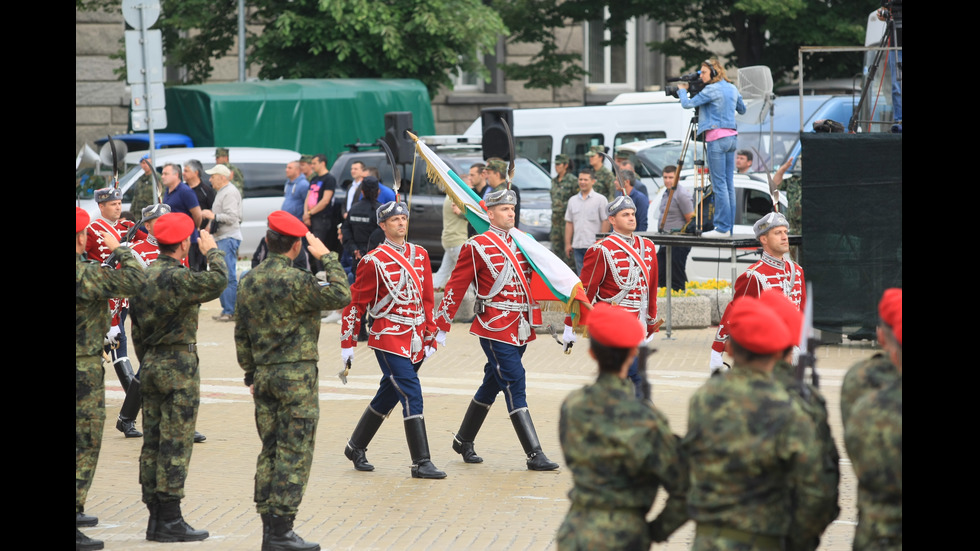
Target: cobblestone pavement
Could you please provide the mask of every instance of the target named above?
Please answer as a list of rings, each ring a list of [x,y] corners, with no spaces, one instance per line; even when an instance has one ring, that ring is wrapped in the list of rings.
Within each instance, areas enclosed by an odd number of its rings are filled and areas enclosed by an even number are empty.
[[[582,341],[566,356],[548,334],[539,334],[526,353],[529,407],[546,455],[563,466],[556,472],[531,472],[525,469],[523,453],[501,399],[493,408],[475,444],[485,463],[467,465],[451,449],[452,435],[482,377],[483,354],[476,338],[467,333],[468,325],[455,324],[447,344],[420,369],[428,434],[434,464],[449,474],[445,480],[418,480],[410,478],[410,460],[399,410],[383,424],[367,453],[376,470],[370,473],[356,472],[343,454],[344,443],[376,390],[380,372],[373,354],[362,342],[356,349],[354,368],[345,387],[335,375],[340,368],[339,324],[323,324],[320,342],[320,383],[321,415],[311,479],[296,521],[296,532],[327,550],[480,549],[554,550],[554,537],[567,510],[571,476],[563,464],[557,429],[559,405],[569,391],[594,380],[595,368]],[[255,463],[260,444],[255,430],[253,405],[235,358],[232,323],[213,322],[221,307],[216,300],[201,307],[199,341],[203,389],[197,429],[208,437],[205,443],[195,445],[182,508],[189,524],[212,534],[205,542],[180,545],[181,549],[220,550],[260,549],[262,525],[252,502]],[[100,524],[84,533],[105,541],[106,549],[152,549],[168,545],[145,541],[147,512],[140,500],[138,465],[141,439],[126,439],[113,427],[124,395],[111,369],[106,375],[107,417],[104,440],[95,480],[85,511],[100,518]],[[688,397],[706,379],[709,350],[714,328],[675,330],[670,340],[658,337],[648,365],[655,403],[666,413],[675,432],[684,434]],[[873,353],[871,343],[845,343],[818,348],[818,367],[830,410],[831,427],[843,457],[843,436],[839,412],[839,388],[847,367]],[[850,550],[856,518],[856,483],[847,457],[842,458],[841,515],[825,534],[821,550]],[[689,523],[658,549],[688,549],[693,539],[693,523]],[[663,506],[663,496],[653,510]]]

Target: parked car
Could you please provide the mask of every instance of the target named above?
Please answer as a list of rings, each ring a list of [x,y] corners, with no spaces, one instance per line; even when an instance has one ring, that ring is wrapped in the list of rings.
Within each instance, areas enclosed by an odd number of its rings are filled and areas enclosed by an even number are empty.
[[[242,147],[232,147],[231,152],[231,163],[242,171],[245,182],[245,193],[243,199],[242,243],[239,249],[241,256],[251,256],[266,233],[268,215],[282,206],[286,163],[300,159],[300,153],[291,150]],[[165,164],[172,163],[183,165],[190,160],[195,159],[201,162],[206,170],[214,165],[214,147],[201,147],[197,148],[173,148],[156,150],[154,158],[158,173]],[[144,152],[128,153],[125,159],[127,170],[120,176],[119,184],[123,192],[123,209],[128,210],[135,190],[133,186],[144,172],[138,164]],[[76,203],[95,217],[100,213],[93,199],[94,189],[81,189]],[[202,181],[209,182],[209,175],[201,173]]]
[[[425,164],[421,157],[417,156],[415,165],[405,164],[398,167],[402,183],[398,193],[408,202],[411,212],[408,237],[410,241],[426,248],[433,263],[433,269],[438,269],[444,250],[441,243],[442,223],[442,210],[445,194],[426,175]],[[515,164],[515,177],[514,186],[520,190],[521,200],[519,228],[532,235],[538,241],[549,243],[551,222],[550,177],[540,165],[526,158],[518,157]],[[346,202],[347,191],[351,185],[350,166],[355,161],[362,161],[367,168],[374,167],[378,169],[382,183],[390,187],[394,179],[393,172],[384,152],[377,150],[361,150],[342,153],[333,164],[330,171],[338,181],[333,207],[337,220]],[[456,143],[454,138],[445,138],[443,143],[433,137],[423,139],[457,175],[466,180],[470,166],[478,162],[484,162],[480,145]],[[411,184],[414,171],[415,185]]]
[[[736,200],[735,222],[732,236],[754,238],[753,224],[766,214],[772,211],[773,204],[767,182],[756,176],[736,174],[734,179]],[[688,280],[701,282],[711,279],[731,279],[731,253],[729,249],[706,247],[693,247],[688,258],[687,272]],[[662,188],[653,196],[648,215],[648,226],[651,232],[656,231],[659,225],[661,200],[667,188]],[[741,273],[750,265],[761,258],[758,247],[737,250],[737,273]],[[693,171],[684,170],[679,184],[693,193],[697,178],[693,178]],[[785,194],[780,194],[780,211],[784,213],[787,205]],[[651,239],[656,243],[656,235],[650,235]]]

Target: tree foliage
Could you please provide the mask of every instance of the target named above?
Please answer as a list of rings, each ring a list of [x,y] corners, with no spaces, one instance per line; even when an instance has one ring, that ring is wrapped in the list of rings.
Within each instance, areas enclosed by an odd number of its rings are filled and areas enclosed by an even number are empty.
[[[432,95],[441,86],[452,87],[450,74],[457,66],[466,71],[489,75],[480,54],[494,49],[498,36],[508,33],[496,12],[478,0],[369,1],[365,0],[248,0],[247,26],[261,26],[262,33],[247,36],[248,63],[258,65],[260,78],[416,78],[425,83]],[[185,83],[207,82],[213,72],[212,60],[228,55],[237,34],[237,0],[161,0],[161,16],[154,28],[161,29],[167,65],[186,69]],[[121,0],[76,0],[76,9],[120,10]]]
[[[510,42],[541,43],[541,52],[522,68],[508,68],[510,77],[514,70],[537,74],[527,83],[528,87],[544,87],[567,84],[583,76],[579,55],[562,54],[552,29],[571,23],[601,20],[607,6],[610,13],[604,25],[611,33],[610,43],[622,44],[625,40],[622,23],[634,17],[645,16],[677,29],[677,35],[663,41],[648,43],[649,47],[666,55],[680,57],[688,68],[695,68],[707,57],[720,54],[737,66],[766,65],[770,67],[776,80],[791,76],[797,63],[797,53],[800,46],[862,45],[866,16],[879,5],[880,0],[859,0],[846,2],[839,0],[609,0],[602,2],[590,0],[494,0],[510,32]],[[805,72],[808,79],[850,76],[860,69],[860,56],[837,54],[806,57]],[[718,41],[730,47],[716,53],[711,49]]]

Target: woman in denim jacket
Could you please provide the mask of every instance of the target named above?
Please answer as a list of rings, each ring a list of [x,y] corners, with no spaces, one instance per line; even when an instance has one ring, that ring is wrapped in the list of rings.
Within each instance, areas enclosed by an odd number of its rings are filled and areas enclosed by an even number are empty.
[[[699,73],[701,80],[706,86],[693,97],[688,97],[687,83],[679,83],[678,97],[684,108],[701,107],[699,114],[699,138],[707,142],[707,162],[713,189],[715,209],[713,221],[714,230],[703,233],[703,237],[729,237],[733,229],[736,200],[734,190],[734,164],[737,136],[735,113],[743,114],[746,110],[742,97],[735,86],[728,80],[725,70],[717,60],[713,58],[702,62]]]

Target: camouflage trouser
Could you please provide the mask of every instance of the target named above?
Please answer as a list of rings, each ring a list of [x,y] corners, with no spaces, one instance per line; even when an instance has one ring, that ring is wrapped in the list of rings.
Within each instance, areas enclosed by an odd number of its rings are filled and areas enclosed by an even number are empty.
[[[179,501],[184,497],[184,486],[189,469],[197,414],[200,401],[200,377],[197,352],[188,352],[185,344],[182,350],[149,347],[142,357],[141,372],[141,390],[143,413],[143,444],[140,459],[140,478],[143,503]]]
[[[88,491],[92,484],[100,450],[105,420],[104,370],[100,356],[76,356],[76,513],[83,511]]]
[[[309,478],[313,456],[319,412],[318,385],[318,370],[314,361],[257,366],[254,378],[254,396],[256,425],[263,447],[258,457],[255,478],[255,498],[257,511],[261,514],[269,513],[284,516],[296,515]]]
[[[644,511],[640,509],[594,509],[573,505],[567,514],[557,533],[556,544],[559,551],[615,549],[624,550],[648,550],[651,544]]]
[[[692,551],[780,551],[785,549],[784,538],[750,533],[710,524],[703,524],[699,523],[696,528],[695,540],[692,546]]]
[[[553,253],[570,267],[574,269],[574,259],[568,257],[565,252],[564,242],[565,232],[565,227],[564,212],[560,217],[556,216],[552,216],[552,224],[549,238]]]

